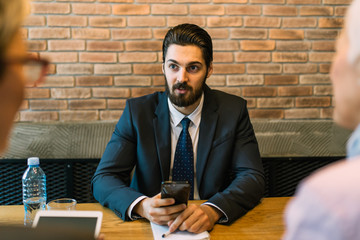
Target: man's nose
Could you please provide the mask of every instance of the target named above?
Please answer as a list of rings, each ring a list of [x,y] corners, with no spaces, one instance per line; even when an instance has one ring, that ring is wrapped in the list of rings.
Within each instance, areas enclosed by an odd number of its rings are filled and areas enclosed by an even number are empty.
[[[188,81],[188,77],[187,72],[185,68],[180,68],[182,69],[178,72],[177,81],[180,82],[184,82]]]

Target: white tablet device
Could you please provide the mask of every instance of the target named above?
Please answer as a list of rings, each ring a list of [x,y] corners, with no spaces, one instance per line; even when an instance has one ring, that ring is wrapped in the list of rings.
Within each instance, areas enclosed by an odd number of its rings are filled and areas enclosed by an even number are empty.
[[[35,228],[48,228],[55,227],[59,229],[63,228],[66,229],[73,229],[79,232],[83,232],[86,234],[90,234],[96,238],[97,238],[100,232],[102,220],[102,212],[98,211],[66,211],[50,210],[45,211],[41,211],[37,212],[32,227]]]

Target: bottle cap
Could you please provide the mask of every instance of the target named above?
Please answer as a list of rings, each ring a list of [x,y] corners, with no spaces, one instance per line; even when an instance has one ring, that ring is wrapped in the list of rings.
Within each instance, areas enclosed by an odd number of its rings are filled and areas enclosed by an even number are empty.
[[[31,157],[27,159],[27,164],[30,165],[39,165],[39,158],[37,157]]]

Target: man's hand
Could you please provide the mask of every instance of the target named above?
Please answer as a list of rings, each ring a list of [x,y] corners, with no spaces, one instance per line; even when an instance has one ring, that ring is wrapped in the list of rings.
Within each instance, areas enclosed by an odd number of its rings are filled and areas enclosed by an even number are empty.
[[[174,232],[177,228],[182,231],[187,231],[195,233],[200,233],[207,230],[211,230],[215,224],[220,218],[223,215],[220,211],[210,206],[205,204],[198,206],[199,205],[190,204],[175,220],[168,223],[169,229],[170,232]]]
[[[143,217],[154,223],[161,225],[167,225],[169,221],[173,220],[186,208],[186,204],[182,204],[171,206],[175,203],[175,199],[171,198],[161,199],[161,195],[160,193],[155,196],[151,198],[146,198],[141,201],[134,207],[133,211]]]

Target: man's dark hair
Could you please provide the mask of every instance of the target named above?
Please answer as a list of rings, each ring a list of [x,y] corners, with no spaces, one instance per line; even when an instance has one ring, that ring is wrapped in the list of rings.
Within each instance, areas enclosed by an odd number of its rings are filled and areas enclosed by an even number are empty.
[[[183,46],[189,45],[193,45],[197,46],[201,49],[207,68],[210,67],[210,64],[213,60],[213,52],[212,41],[210,36],[205,30],[194,24],[189,24],[185,24],[177,25],[169,30],[166,35],[163,42],[163,62],[165,62],[165,59],[168,48],[171,44],[175,44]]]

